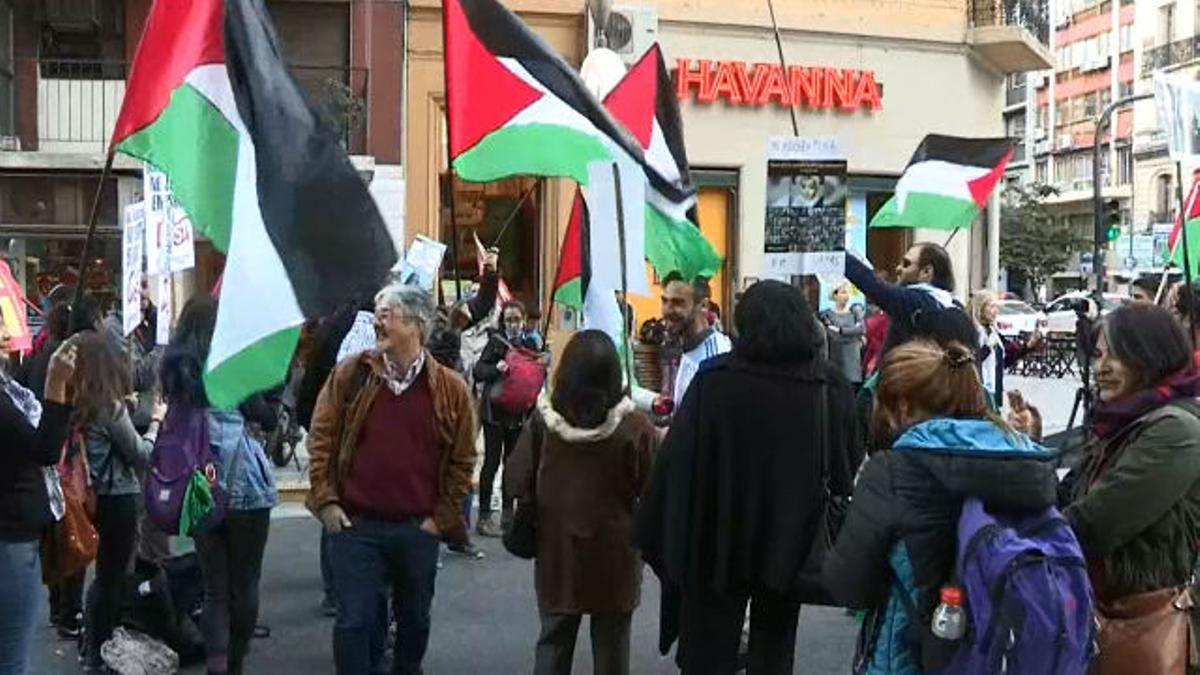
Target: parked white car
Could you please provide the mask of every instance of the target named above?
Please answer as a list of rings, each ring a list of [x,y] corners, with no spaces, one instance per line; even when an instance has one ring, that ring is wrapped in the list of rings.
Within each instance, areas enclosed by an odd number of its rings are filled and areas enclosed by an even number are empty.
[[[996,323],[997,332],[1002,336],[1015,338],[1023,334],[1028,334],[1036,331],[1045,332],[1047,327],[1047,319],[1046,315],[1020,300],[997,300],[999,311]]]
[[[1096,315],[1090,293],[1078,291],[1065,294],[1056,299],[1047,306],[1045,311],[1048,325],[1045,332],[1052,333],[1063,333],[1074,334],[1076,329],[1077,315],[1074,309],[1080,301],[1087,301],[1089,309],[1089,315]],[[1101,317],[1133,300],[1129,296],[1120,294],[1108,293],[1102,295],[1100,311]]]

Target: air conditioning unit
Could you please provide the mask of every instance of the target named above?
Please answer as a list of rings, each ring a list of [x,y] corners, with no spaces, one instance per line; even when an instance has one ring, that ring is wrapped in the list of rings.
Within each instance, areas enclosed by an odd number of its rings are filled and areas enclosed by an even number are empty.
[[[1047,132],[1045,128],[1035,128],[1033,133],[1033,137],[1035,141],[1042,141],[1047,138]]]
[[[627,65],[631,65],[641,58],[650,47],[657,42],[659,29],[657,8],[649,6],[615,4],[609,17],[606,32],[609,41],[608,48],[617,53]],[[594,49],[596,45],[596,27],[590,11],[587,16],[588,50]]]
[[[16,152],[21,150],[21,145],[20,138],[16,136],[0,135],[0,152]]]
[[[1071,134],[1060,134],[1057,144],[1057,149],[1065,149],[1069,148],[1073,146],[1073,138]]]

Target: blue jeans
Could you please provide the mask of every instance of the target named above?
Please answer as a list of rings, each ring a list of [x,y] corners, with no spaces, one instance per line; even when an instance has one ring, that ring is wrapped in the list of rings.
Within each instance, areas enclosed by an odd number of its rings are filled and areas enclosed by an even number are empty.
[[[29,671],[29,661],[40,602],[41,579],[40,574],[39,541],[19,542],[0,541],[0,675],[23,675]]]
[[[435,585],[439,541],[420,529],[417,520],[394,522],[354,519],[353,527],[329,536],[329,556],[338,608],[333,638],[336,672],[340,675],[367,675],[376,671],[380,664],[387,624],[386,603],[380,602],[380,594],[387,584],[392,587],[395,614],[398,623],[392,671],[398,675],[413,675],[421,673],[421,664],[427,647],[431,620],[431,608]]]

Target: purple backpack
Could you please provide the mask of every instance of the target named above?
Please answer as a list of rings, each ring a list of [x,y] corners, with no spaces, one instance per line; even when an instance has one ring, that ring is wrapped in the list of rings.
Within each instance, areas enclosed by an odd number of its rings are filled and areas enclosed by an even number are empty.
[[[958,524],[956,577],[965,597],[964,603],[969,627],[963,643],[944,672],[960,674],[1018,673],[1025,675],[1086,673],[1093,654],[1095,631],[1092,591],[1080,545],[1065,519],[1053,506],[1035,513],[1005,514],[988,512],[976,497],[965,500]]]
[[[180,402],[172,402],[161,426],[150,457],[150,465],[144,488],[144,500],[148,516],[160,529],[169,534],[189,536],[198,531],[213,527],[222,521],[228,502],[228,494],[219,481],[220,464],[210,445],[208,429],[208,417],[204,408]],[[181,515],[193,476],[198,476],[207,482],[212,497],[210,509],[198,527],[192,527],[190,532],[180,532]]]

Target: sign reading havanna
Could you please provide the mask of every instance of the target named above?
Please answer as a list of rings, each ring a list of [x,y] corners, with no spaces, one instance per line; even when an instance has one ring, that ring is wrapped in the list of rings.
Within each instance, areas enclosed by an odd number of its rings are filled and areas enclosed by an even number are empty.
[[[694,97],[700,103],[712,103],[721,98],[732,105],[763,106],[773,103],[782,107],[793,105],[804,108],[852,111],[863,109],[873,112],[882,110],[882,94],[872,70],[862,70],[791,66],[785,70],[781,65],[765,63],[749,64],[741,62],[677,58],[675,71],[676,93],[680,101]]]

